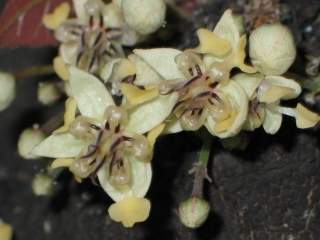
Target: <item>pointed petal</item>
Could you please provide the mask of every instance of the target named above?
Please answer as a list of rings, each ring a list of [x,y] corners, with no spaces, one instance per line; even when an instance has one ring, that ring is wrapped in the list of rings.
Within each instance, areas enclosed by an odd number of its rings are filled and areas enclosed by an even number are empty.
[[[113,100],[103,83],[100,82],[97,78],[90,74],[77,68],[71,67],[70,70],[70,85],[73,96],[76,99],[79,110],[81,114],[95,119],[101,119],[107,107],[114,104]]]
[[[76,138],[72,135],[68,133],[62,133],[64,134],[60,134],[52,135],[47,138],[32,150],[32,154],[43,157],[56,158],[70,158],[78,156],[80,153],[87,145],[86,141]]]
[[[238,28],[238,26],[234,18],[230,9],[226,10],[214,29],[214,33],[218,35],[220,37],[228,41],[230,45],[234,48],[236,48],[240,38],[240,32]]]
[[[115,201],[120,201],[126,197],[131,196],[143,198],[146,194],[150,186],[152,177],[152,173],[151,164],[136,159],[132,156],[128,156],[131,165],[132,185],[129,189],[124,190],[120,190],[111,185],[109,181],[109,173],[108,164],[105,164],[97,173],[99,181],[102,187],[109,196]]]
[[[247,94],[248,98],[251,99],[254,95],[254,94],[264,77],[262,74],[249,74],[242,73],[235,75],[232,79],[240,85]]]
[[[147,138],[151,145],[154,146],[155,143],[157,139],[163,131],[165,127],[165,124],[161,124],[159,125],[154,128],[148,133]]]
[[[231,47],[228,41],[219,37],[218,35],[213,32],[206,29],[199,29],[197,32],[198,37],[200,42],[200,44],[195,50],[200,53],[205,54],[211,54],[218,57],[222,57],[227,55],[231,50]]]
[[[179,70],[177,65],[175,62],[175,57],[179,54],[181,54],[181,51],[175,49],[167,48],[155,48],[157,49],[144,50],[138,49],[134,50],[134,53],[140,57],[147,63],[158,73],[165,79],[168,80],[183,78],[184,78],[184,76],[180,70]]]
[[[128,57],[130,61],[134,64],[136,71],[136,75],[135,84],[144,86],[148,85],[157,84],[163,80],[163,78],[148,64],[141,58],[138,56],[134,54]]]
[[[286,100],[293,99],[299,96],[300,95],[302,90],[300,84],[296,82],[296,81],[292,79],[288,79],[284,77],[280,76],[266,76],[265,80],[269,83],[273,85],[290,89],[290,92],[282,97],[283,100]]]
[[[142,134],[147,132],[163,122],[171,113],[173,108],[176,103],[178,98],[177,94],[174,93],[169,95],[164,96],[160,96],[157,98],[151,101],[141,105],[134,109],[129,113],[129,121],[127,125],[127,129],[128,131]]]
[[[103,82],[107,82],[109,81],[111,76],[112,76],[116,63],[117,65],[121,60],[121,58],[115,58],[117,59],[113,59],[107,62],[107,64],[106,64],[101,68],[99,76],[105,81]]]

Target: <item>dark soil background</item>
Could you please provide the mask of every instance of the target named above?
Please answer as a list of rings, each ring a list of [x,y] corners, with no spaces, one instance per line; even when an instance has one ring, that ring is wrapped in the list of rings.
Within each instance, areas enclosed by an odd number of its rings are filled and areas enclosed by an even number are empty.
[[[20,159],[16,149],[16,144],[20,131],[36,122],[42,124],[51,116],[63,109],[62,102],[54,107],[44,107],[37,103],[36,90],[38,81],[45,79],[25,79],[18,82],[17,97],[10,108],[0,113],[0,217],[14,227],[14,240],[54,240],[58,239],[97,240],[107,239],[126,240],[173,239],[194,240],[320,240],[320,157],[319,130],[297,131],[292,119],[286,119],[280,132],[274,136],[267,136],[262,130],[250,135],[250,144],[244,152],[224,150],[217,139],[214,143],[212,162],[209,168],[209,174],[215,183],[206,185],[206,194],[213,210],[208,222],[197,231],[191,231],[180,224],[176,212],[177,204],[189,196],[192,186],[192,177],[187,173],[196,159],[200,146],[200,140],[190,133],[162,137],[157,144],[154,160],[154,178],[148,196],[152,202],[151,216],[147,222],[137,225],[132,229],[125,229],[119,224],[111,221],[106,213],[107,207],[111,202],[103,190],[87,181],[78,186],[67,172],[62,174],[57,180],[57,191],[53,197],[37,197],[32,194],[31,183],[33,176],[43,168],[45,162]],[[313,22],[320,13],[320,0],[308,0],[300,1],[292,0],[283,2],[282,19],[293,29],[299,48],[299,57],[292,71],[300,74],[304,73],[304,54],[309,53],[320,53],[320,27]],[[169,13],[168,28],[156,37],[157,45],[181,47],[193,47],[196,43],[194,30],[200,26],[213,26],[227,7],[231,5],[240,12],[246,1],[202,0],[204,2],[188,22]],[[56,50],[50,48],[34,49],[20,48],[18,49],[0,49],[0,70],[13,71],[27,67],[51,62]],[[170,33],[171,28],[175,30],[175,34]]]

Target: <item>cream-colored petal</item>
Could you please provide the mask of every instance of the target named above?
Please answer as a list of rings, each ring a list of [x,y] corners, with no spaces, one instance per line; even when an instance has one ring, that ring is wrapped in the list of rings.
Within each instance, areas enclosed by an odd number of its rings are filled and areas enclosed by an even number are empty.
[[[265,116],[264,120],[263,125],[264,130],[269,134],[273,134],[277,133],[281,126],[283,117],[282,114],[275,110],[272,106],[268,106],[265,110]]]
[[[133,227],[134,224],[138,222],[144,222],[149,216],[151,205],[149,200],[144,198],[131,197],[127,197],[122,200],[118,202],[113,204],[109,207],[108,212],[111,218],[112,219],[117,222],[121,222],[122,223],[124,227]]]
[[[223,57],[227,55],[231,50],[231,47],[228,41],[219,37],[218,35],[213,32],[206,29],[199,29],[197,32],[198,37],[200,42],[200,44],[195,50],[200,53],[205,54],[211,54],[218,57]]]
[[[72,135],[68,133],[63,133],[61,134],[51,135],[33,149],[31,153],[35,155],[43,157],[56,158],[70,158],[78,156],[82,150],[86,147],[87,147],[87,142],[84,140],[76,138]]]
[[[130,188],[126,189],[119,189],[115,187],[110,183],[109,178],[109,172],[108,164],[105,164],[97,173],[99,181],[102,187],[107,194],[115,201],[120,201],[125,198],[131,196],[139,197],[141,198],[145,196],[150,186],[152,177],[152,173],[151,164],[137,159],[130,155],[131,156],[127,156],[130,162],[132,179],[131,180],[132,184]]]
[[[154,146],[155,143],[157,139],[161,134],[165,128],[165,124],[161,124],[157,126],[148,132],[147,138],[151,145]]]
[[[234,136],[239,133],[243,125],[246,120],[248,112],[248,99],[247,95],[240,85],[233,81],[229,81],[226,85],[220,86],[220,90],[224,93],[229,100],[231,104],[236,111],[236,116],[233,116],[232,120],[233,120],[229,127],[224,131],[216,131],[216,127],[218,123],[209,115],[207,121],[205,125],[211,134],[220,138],[225,138]]]
[[[59,50],[59,54],[65,63],[65,64],[69,64],[71,65],[76,62],[76,60],[78,52],[78,45],[75,43],[64,43],[60,45]]]
[[[311,111],[304,107],[303,105],[299,104],[298,104],[296,108],[296,123],[297,127],[302,129],[314,127],[315,125],[319,123],[320,119],[320,117],[318,114]]]
[[[76,14],[78,18],[85,20],[87,20],[89,17],[86,12],[85,7],[85,3],[89,0],[73,0],[73,6]]]
[[[129,59],[134,65],[136,69],[136,77],[135,84],[144,86],[152,84],[157,84],[164,80],[163,79],[154,69],[141,58],[138,56],[134,54],[128,57]]]
[[[163,78],[167,80],[177,79],[184,78],[183,74],[179,69],[176,63],[175,62],[175,58],[177,55],[183,53],[180,51],[175,49],[167,48],[156,48],[154,49],[144,50],[138,49],[134,50],[134,53],[140,57],[147,63]]]
[[[109,61],[101,68],[99,76],[106,82],[110,81],[112,79],[110,79],[112,75],[116,64],[118,64],[121,60],[121,58],[115,58],[117,59],[112,59]]]
[[[129,132],[134,132],[142,134],[147,132],[163,122],[171,113],[173,108],[177,101],[179,96],[175,93],[168,95],[164,96],[160,96],[155,99],[151,101],[141,105],[135,108],[129,112],[129,119],[128,123],[126,127]]]
[[[181,124],[180,120],[176,119],[174,119],[167,122],[166,120],[166,126],[164,130],[164,133],[167,134],[171,134],[181,132],[184,130]]]
[[[231,78],[240,85],[247,94],[248,98],[251,99],[254,97],[255,92],[260,84],[264,77],[262,74],[250,74],[240,73]]]
[[[111,96],[102,82],[100,82],[97,78],[90,74],[82,70],[72,67],[70,69],[70,85],[73,96],[76,99],[79,111],[81,112],[81,114],[98,120],[102,118],[105,111],[107,107],[114,104],[113,100]]]
[[[289,88],[291,90],[289,94],[286,95],[281,99],[286,100],[293,99],[297,97],[301,94],[302,89],[299,83],[292,79],[288,79],[284,77],[280,76],[266,76],[265,81],[267,81],[267,82],[277,86]]]
[[[227,40],[232,47],[236,48],[240,38],[240,31],[239,31],[237,23],[234,18],[231,10],[227,9],[217,24],[214,30],[214,34],[215,33],[220,37]]]

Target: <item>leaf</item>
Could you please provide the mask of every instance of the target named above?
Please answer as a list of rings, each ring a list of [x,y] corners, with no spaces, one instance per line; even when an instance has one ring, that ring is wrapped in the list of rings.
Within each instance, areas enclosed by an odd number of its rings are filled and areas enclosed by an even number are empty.
[[[5,6],[0,15],[0,47],[12,47],[10,48],[19,47],[36,47],[56,45],[57,43],[54,37],[53,32],[45,28],[42,23],[42,19],[45,14],[52,12],[54,8],[63,2],[73,2],[70,0],[11,0],[6,2]]]

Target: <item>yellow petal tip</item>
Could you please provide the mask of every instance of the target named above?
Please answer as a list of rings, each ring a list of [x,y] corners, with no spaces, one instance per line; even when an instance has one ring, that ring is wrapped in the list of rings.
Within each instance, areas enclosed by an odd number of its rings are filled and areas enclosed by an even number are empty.
[[[115,222],[120,222],[124,225],[123,226],[128,228],[133,227],[135,223],[140,222],[144,222],[149,216],[151,205],[150,201],[148,199],[135,197],[131,196],[132,197],[126,197],[122,200],[113,204],[109,207],[108,212],[112,220],[117,221]]]
[[[52,13],[46,14],[44,16],[42,20],[43,24],[49,29],[54,30],[58,28],[62,22],[64,22],[68,17],[71,9],[69,4],[68,2],[64,2],[57,6]]]

